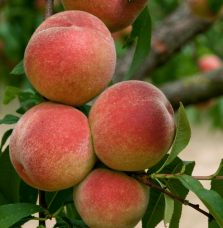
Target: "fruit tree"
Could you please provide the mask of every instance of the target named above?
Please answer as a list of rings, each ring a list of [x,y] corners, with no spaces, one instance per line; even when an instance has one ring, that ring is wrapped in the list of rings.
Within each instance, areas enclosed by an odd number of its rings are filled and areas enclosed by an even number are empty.
[[[7,130],[2,136],[0,147],[0,228],[19,228],[34,220],[38,221],[38,228],[49,228],[47,221],[53,220],[53,227],[84,228],[132,228],[140,226],[144,228],[155,228],[162,220],[165,227],[178,228],[183,206],[187,206],[208,219],[207,224],[210,228],[223,228],[223,160],[219,161],[215,174],[196,176],[192,174],[195,166],[195,162],[182,160],[179,155],[189,144],[191,136],[191,128],[189,123],[196,115],[201,121],[212,120],[216,127],[223,128],[223,79],[222,63],[223,55],[222,28],[223,0],[156,1],[152,0],[60,0],[39,0],[27,1],[14,0],[0,2],[0,6],[3,10],[0,19],[0,64],[1,80],[8,86],[4,88],[3,105],[16,101],[18,106],[15,111],[2,117],[0,124],[8,125],[13,124],[13,128]],[[190,190],[203,203],[204,208],[186,199]],[[210,190],[203,187],[201,180],[209,181],[212,186]]]

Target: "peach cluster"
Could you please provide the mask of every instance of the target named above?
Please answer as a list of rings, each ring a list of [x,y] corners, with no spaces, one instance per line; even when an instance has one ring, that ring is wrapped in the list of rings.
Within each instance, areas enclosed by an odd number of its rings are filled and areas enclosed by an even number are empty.
[[[150,168],[161,160],[171,147],[175,134],[174,112],[168,100],[160,90],[149,83],[138,81],[132,81],[122,82],[110,87],[101,94],[93,105],[87,118],[77,107],[87,103],[103,91],[108,85],[114,72],[116,57],[114,43],[110,32],[104,24],[96,17],[86,12],[78,11],[66,11],[48,18],[34,33],[26,49],[24,61],[25,71],[34,88],[50,101],[38,105],[29,110],[21,117],[12,133],[10,144],[10,157],[13,165],[20,176],[26,183],[38,189],[46,191],[57,191],[74,186],[74,203],[80,215],[87,225],[92,228],[133,228],[142,218],[149,203],[149,188],[132,177],[127,175],[124,171],[139,171]],[[121,10],[118,14],[122,15],[122,7],[129,7],[129,13],[130,19],[122,25],[117,24],[117,20],[124,21],[128,14],[128,10],[123,18],[113,15],[115,8],[109,12],[116,18],[114,28],[112,24],[110,30],[115,30],[129,25],[145,6],[147,0],[114,1],[115,5]],[[101,160],[103,168],[99,168],[95,164],[97,160]],[[111,5],[109,1],[104,1],[101,6]]]

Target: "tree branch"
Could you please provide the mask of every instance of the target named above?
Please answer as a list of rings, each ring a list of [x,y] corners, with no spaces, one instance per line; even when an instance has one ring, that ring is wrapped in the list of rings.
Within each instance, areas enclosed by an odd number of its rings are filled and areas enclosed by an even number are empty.
[[[51,16],[53,15],[53,8],[54,0],[45,0],[45,13],[44,18],[45,20]]]
[[[187,205],[193,208],[206,216],[211,220],[215,220],[213,216],[210,214],[199,208],[199,205],[196,205],[191,203],[187,200],[185,200],[177,196],[166,190],[166,189],[159,186],[151,182],[147,179],[145,178],[145,174],[134,174],[134,178],[143,183],[151,188],[156,189],[164,193],[165,194],[169,195],[170,197],[179,201],[185,205]]]
[[[144,62],[136,71],[132,78],[133,79],[143,80],[147,76],[154,70],[165,63],[185,44],[198,34],[203,32],[207,30],[214,22],[210,20],[204,20],[197,17],[192,14],[188,8],[187,4],[183,4],[165,19],[153,30],[152,37],[151,50],[149,55]],[[134,47],[132,46],[128,52],[117,62],[115,74],[113,78],[113,82],[116,83],[122,81],[130,66],[134,53]]]
[[[219,69],[221,70],[212,71],[207,73],[192,77],[165,84],[164,86],[160,87],[161,90],[166,96],[175,110],[179,108],[179,102],[182,102],[184,106],[191,105],[189,104],[194,104],[206,101],[214,97],[217,97],[223,95],[223,69]]]

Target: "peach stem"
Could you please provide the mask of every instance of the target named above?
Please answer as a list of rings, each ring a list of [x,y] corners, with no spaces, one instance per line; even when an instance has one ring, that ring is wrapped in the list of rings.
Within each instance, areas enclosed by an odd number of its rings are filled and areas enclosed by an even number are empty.
[[[47,209],[47,207],[45,199],[45,191],[39,190],[39,206],[40,206]],[[44,213],[45,212],[39,212],[39,218],[44,218],[46,217]],[[39,220],[39,225],[41,225],[46,226],[45,221],[43,221]]]

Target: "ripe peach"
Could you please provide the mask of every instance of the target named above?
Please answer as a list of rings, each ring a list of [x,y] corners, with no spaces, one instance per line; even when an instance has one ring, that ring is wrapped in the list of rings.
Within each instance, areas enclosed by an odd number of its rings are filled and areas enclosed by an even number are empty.
[[[119,31],[127,27],[133,23],[137,17],[147,4],[148,0],[130,0],[132,1],[126,0],[103,0],[97,1],[99,0],[90,0],[92,1],[84,0],[62,0],[63,7],[67,10],[78,10],[85,11],[94,15],[103,21],[112,33]]]
[[[222,9],[219,10],[219,14],[218,12],[217,15],[214,15],[210,8],[210,6],[208,4],[208,0],[187,0],[189,7],[194,14],[201,18],[205,18],[214,20],[218,18],[222,13]]]
[[[140,81],[126,81],[114,85],[101,94],[94,104],[89,114],[89,120],[95,152],[98,157],[104,164],[113,169],[124,171],[138,171],[150,168],[162,159],[162,158],[168,151],[172,144],[175,134],[175,130],[174,113],[172,107],[167,99],[159,89],[148,83]]]
[[[48,191],[55,191],[68,188],[73,186],[83,179],[90,171],[93,167],[96,161],[96,157],[92,148],[90,132],[88,121],[84,114],[72,107],[51,102],[47,102],[36,106],[31,109],[21,117],[12,133],[10,144],[10,157],[13,165],[20,176],[26,183],[38,189]]]
[[[201,72],[207,72],[213,70],[220,69],[222,66],[222,60],[218,57],[215,55],[206,55],[202,57],[201,57],[198,62],[199,67]]]
[[[206,55],[202,57],[198,60],[198,65],[200,69],[201,72],[208,72],[214,70],[220,69],[222,66],[222,61],[218,56],[214,55]],[[193,106],[199,111],[204,111],[213,107],[216,102],[216,101],[215,97],[204,102],[201,102]]]
[[[122,172],[101,168],[92,171],[84,180],[74,187],[74,203],[80,215],[84,221],[89,227],[94,228],[104,227],[109,228],[133,228],[142,218],[148,205],[149,199],[149,187],[139,182],[133,178]]]
[[[50,100],[74,106],[80,106],[90,101],[104,90],[111,80],[115,69],[116,55],[114,42],[109,31],[103,23],[97,18],[89,13],[78,11],[66,11],[52,16],[43,22],[33,35],[25,51],[24,64],[26,74],[31,83],[39,93]]]

